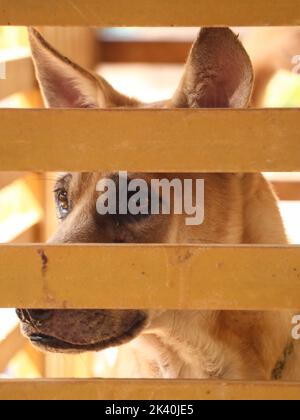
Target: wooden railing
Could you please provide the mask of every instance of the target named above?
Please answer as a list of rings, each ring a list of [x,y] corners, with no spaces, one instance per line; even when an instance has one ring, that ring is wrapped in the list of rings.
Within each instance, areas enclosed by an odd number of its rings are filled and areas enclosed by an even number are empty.
[[[0,306],[55,307],[71,308],[92,307],[207,309],[297,309],[300,305],[300,247],[275,247],[127,246],[77,246],[41,247],[27,246],[4,246],[0,248]],[[279,171],[300,171],[300,110],[179,110],[111,111],[89,110],[0,110],[0,170],[65,170],[126,169],[130,171],[234,172]],[[162,26],[237,25],[241,26],[280,25],[300,25],[300,0],[243,0],[237,4],[236,0],[159,0],[81,0],[44,2],[40,0],[0,0],[0,25]],[[149,398],[176,399],[239,399],[298,399],[300,395],[300,383],[252,383],[185,381],[126,381],[110,380],[58,381],[0,381],[0,398],[44,399],[61,398],[145,399]],[[47,268],[41,261],[41,249],[47,257]],[[68,286],[61,281],[66,272],[68,268]],[[60,263],[68,253],[68,267]],[[126,277],[126,292],[123,284]],[[188,148],[189,154],[182,153]]]

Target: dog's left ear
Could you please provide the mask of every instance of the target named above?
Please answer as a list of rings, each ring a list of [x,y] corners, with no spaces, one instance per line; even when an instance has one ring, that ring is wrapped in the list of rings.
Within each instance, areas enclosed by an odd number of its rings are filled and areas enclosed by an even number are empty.
[[[171,102],[171,106],[184,108],[188,107],[193,108],[243,108],[248,106],[252,93],[254,77],[252,65],[249,57],[237,36],[228,28],[205,28],[200,31],[199,36],[192,49],[188,60],[183,78],[180,85]]]
[[[53,108],[98,108],[119,107],[136,106],[138,102],[134,99],[129,98],[116,91],[106,80],[86,70],[62,55],[49,44],[41,35],[38,31],[33,28],[29,28],[29,38],[37,77],[39,82],[46,106]]]

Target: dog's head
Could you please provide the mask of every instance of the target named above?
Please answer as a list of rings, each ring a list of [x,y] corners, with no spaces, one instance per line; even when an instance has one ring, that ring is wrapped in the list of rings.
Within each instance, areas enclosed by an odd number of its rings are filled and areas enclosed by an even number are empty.
[[[30,30],[32,53],[37,75],[46,106],[54,108],[120,108],[133,107],[198,108],[240,108],[247,107],[251,96],[253,81],[253,72],[250,59],[236,36],[229,28],[203,28],[190,53],[181,82],[173,98],[162,103],[147,105],[119,93],[104,79],[85,70],[61,55],[48,44],[35,29]],[[76,173],[59,175],[55,189],[55,198],[61,223],[57,232],[50,242],[55,243],[161,243],[198,241],[203,242],[220,242],[223,220],[212,229],[208,226],[209,220],[215,219],[213,223],[218,223],[215,208],[218,204],[218,200],[206,204],[207,221],[194,236],[194,228],[185,226],[180,215],[128,215],[100,216],[96,210],[96,205],[98,194],[96,185],[104,177],[112,179],[117,178],[116,174],[100,173]],[[107,347],[124,343],[136,337],[156,316],[157,312],[110,310],[17,310],[24,332],[36,346],[50,351],[71,352],[91,350],[100,350]],[[217,190],[213,176],[207,176],[208,189]],[[138,178],[143,178],[148,184],[154,174],[138,174]],[[174,177],[169,174],[155,174],[155,179]],[[178,178],[183,178],[184,174],[176,174]],[[225,211],[219,203],[220,212]],[[189,174],[189,179],[197,176]]]

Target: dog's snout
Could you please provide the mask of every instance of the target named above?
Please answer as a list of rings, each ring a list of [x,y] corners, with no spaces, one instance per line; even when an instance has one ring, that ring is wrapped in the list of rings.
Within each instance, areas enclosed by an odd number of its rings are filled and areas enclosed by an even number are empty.
[[[22,322],[31,324],[35,322],[41,322],[49,320],[52,316],[53,311],[49,310],[33,310],[17,309],[16,312],[17,315]]]
[[[30,318],[34,321],[46,321],[50,319],[52,317],[53,311],[49,310],[28,310]]]
[[[28,316],[24,310],[20,309],[16,309],[16,313],[19,319],[23,322],[28,322],[29,320]]]

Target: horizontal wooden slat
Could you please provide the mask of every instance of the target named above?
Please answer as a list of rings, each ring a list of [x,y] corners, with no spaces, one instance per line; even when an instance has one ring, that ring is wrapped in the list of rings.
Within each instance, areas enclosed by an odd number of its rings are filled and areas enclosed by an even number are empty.
[[[163,245],[86,245],[44,246],[30,245],[26,246],[0,246],[0,307],[59,308],[83,308],[162,309],[183,309],[272,310],[285,309],[300,310],[300,247],[234,247],[216,246],[212,247]]]
[[[237,4],[236,0],[181,0],[177,1],[171,0],[112,0],[108,1],[104,0],[52,0],[48,2],[37,0],[0,0],[0,25],[79,25],[112,26],[176,26],[221,25],[243,25],[247,26],[256,25],[295,25],[300,24],[300,0],[263,0],[243,0]]]
[[[269,110],[101,110],[0,110],[0,170],[84,170],[103,170],[107,171],[122,170],[145,172],[163,171],[168,172],[196,172],[200,171],[217,172],[293,171],[300,170],[300,109]]]
[[[28,381],[16,380],[8,381],[0,380],[0,399],[14,400],[18,399],[25,400],[35,399],[40,400],[119,400],[213,400],[300,400],[300,383],[260,382],[234,382],[228,383],[216,381],[176,380],[105,380],[95,379],[93,380],[34,380]]]

